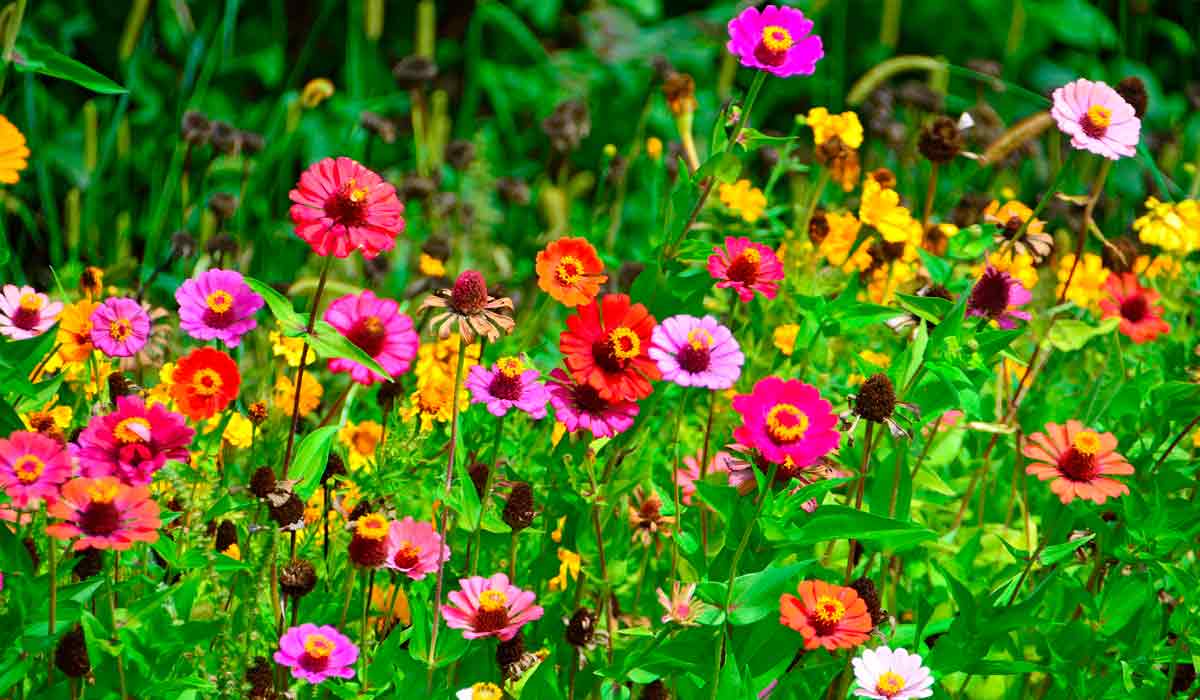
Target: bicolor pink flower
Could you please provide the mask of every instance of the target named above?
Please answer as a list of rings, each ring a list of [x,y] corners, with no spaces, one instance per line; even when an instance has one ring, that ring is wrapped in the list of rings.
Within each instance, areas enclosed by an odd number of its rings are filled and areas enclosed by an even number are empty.
[[[753,448],[768,461],[782,465],[790,461],[793,468],[805,468],[839,446],[840,434],[835,428],[837,420],[830,403],[822,398],[815,387],[797,380],[785,380],[772,376],[759,380],[752,389],[752,393],[734,396],[732,406],[742,416],[742,424],[734,430],[733,436],[739,443]]]
[[[231,270],[211,269],[185,281],[174,294],[179,305],[180,328],[193,338],[204,341],[218,339],[230,347],[236,347],[244,334],[255,328],[257,324],[255,314],[264,304],[264,299],[249,287],[240,273]]]
[[[745,358],[736,339],[728,329],[711,316],[700,318],[682,314],[665,318],[653,331],[649,355],[656,363],[664,380],[673,382],[681,386],[695,386],[713,390],[728,389],[738,380]]]
[[[18,431],[13,433],[6,439],[0,439],[0,487],[10,498],[15,508],[24,509],[41,500],[52,500],[57,494],[59,485],[71,477],[71,463],[68,451],[56,440],[36,432]]]
[[[0,291],[0,335],[16,340],[32,338],[40,335],[53,326],[64,305],[60,302],[52,302],[46,294],[38,292],[33,288],[28,286],[19,287],[7,283]]]
[[[922,657],[901,648],[893,650],[886,646],[880,646],[873,650],[864,650],[861,656],[852,660],[857,687],[854,692],[856,696],[882,700],[909,700],[933,696],[932,686],[934,682],[930,669],[923,665]]]
[[[421,580],[429,573],[437,570],[440,562],[448,560],[450,553],[450,548],[444,545],[441,537],[429,522],[416,520],[407,515],[402,521],[391,521],[386,541],[387,557],[384,567],[403,573],[413,580]]]
[[[117,397],[116,410],[111,413],[92,417],[78,438],[74,452],[83,475],[91,477],[113,476],[128,484],[149,484],[154,474],[170,459],[186,463],[189,459],[188,448],[196,432],[186,424],[184,417],[168,410],[161,404],[147,406],[139,396]]]
[[[556,417],[572,433],[582,429],[589,429],[595,438],[612,437],[623,432],[632,426],[640,408],[636,402],[618,399],[611,402],[604,399],[593,386],[576,382],[561,369],[557,368],[551,371],[547,386],[550,402],[554,408]]]
[[[1134,156],[1139,142],[1141,121],[1136,115],[1134,108],[1115,90],[1103,82],[1094,82],[1084,79],[1079,79],[1053,91],[1051,113],[1060,131],[1071,137],[1071,145],[1078,149],[1086,150],[1112,160]]]
[[[417,352],[419,340],[411,318],[399,311],[399,306],[394,300],[378,297],[369,289],[357,294],[349,294],[332,301],[323,318],[355,345],[376,360],[390,375],[385,377],[354,361],[341,358],[329,359],[328,366],[332,372],[349,372],[353,381],[366,385],[390,380],[408,371]]]
[[[663,606],[665,613],[661,618],[662,624],[674,622],[683,626],[691,626],[696,624],[696,616],[698,612],[697,604],[692,600],[696,587],[695,583],[683,585],[678,581],[673,581],[670,596],[660,587],[656,592],[659,603]]]
[[[1008,329],[1015,328],[1018,320],[1028,320],[1032,317],[1029,312],[1023,311],[1018,308],[1031,301],[1032,295],[1019,281],[1008,273],[988,265],[984,272],[971,291],[967,302],[966,313],[968,317],[982,317],[994,320],[1000,328]]]
[[[535,593],[514,587],[504,573],[498,573],[489,578],[476,576],[460,580],[461,590],[449,592],[449,604],[442,605],[441,612],[449,627],[462,630],[465,639],[475,639],[495,636],[501,641],[511,640],[525,624],[541,618],[544,612],[543,608],[534,604]]]
[[[785,6],[768,5],[761,10],[753,6],[747,8],[728,23],[728,51],[739,58],[742,65],[771,73],[782,78],[797,75],[812,75],[815,65],[824,55],[821,37],[812,34],[813,24],[800,10]]]
[[[683,461],[685,466],[677,470],[676,479],[680,489],[681,500],[687,505],[692,505],[692,497],[696,490],[695,482],[700,480],[700,454],[684,456]],[[711,457],[706,474],[720,473],[729,474],[731,455],[725,451],[719,451]]]
[[[296,188],[290,191],[289,199],[294,203],[290,210],[296,235],[306,241],[318,255],[345,258],[355,250],[361,250],[364,257],[370,259],[394,247],[396,236],[404,230],[403,206],[396,195],[394,187],[372,171],[350,158],[339,157],[324,159],[310,166],[301,176]]]
[[[136,299],[121,297],[113,297],[107,299],[94,310],[90,318],[91,324],[91,338],[94,346],[107,356],[114,357],[130,357],[137,353],[146,345],[151,326],[151,320],[145,308]]]
[[[734,289],[743,303],[751,301],[756,291],[773,300],[778,292],[778,281],[783,279],[784,273],[782,263],[771,248],[743,237],[726,237],[724,247],[714,247],[714,254],[709,257],[707,265],[710,275],[718,280],[717,287]]]
[[[539,420],[547,416],[546,404],[550,397],[545,385],[538,381],[540,374],[537,369],[527,367],[518,356],[501,357],[489,370],[480,365],[471,366],[465,384],[466,388],[470,390],[472,403],[486,403],[489,412],[496,416],[503,416],[514,407]]]
[[[107,476],[95,479],[82,477],[70,480],[62,486],[60,497],[48,506],[47,516],[63,521],[46,527],[47,534],[58,539],[80,538],[73,544],[76,551],[92,548],[99,549],[128,550],[136,542],[155,542],[158,538],[158,529],[161,525],[158,505],[151,497],[148,486],[130,486],[113,477]]]
[[[358,647],[331,625],[316,626],[309,622],[286,630],[279,642],[279,649],[275,651],[273,658],[277,664],[291,668],[292,676],[317,685],[330,677],[353,678],[355,674],[354,666],[358,659],[359,651]]]
[[[772,486],[784,487],[795,482],[789,493],[794,493],[804,487],[821,480],[849,476],[835,469],[831,460],[823,458],[810,465],[798,466],[792,461],[786,458],[782,464],[772,464],[763,455],[740,443],[735,443],[728,446],[730,451],[724,465],[728,472],[728,485],[737,489],[740,494],[745,495],[754,491],[757,486],[756,472],[765,478],[775,467],[775,479]],[[801,504],[802,509],[809,513],[815,512],[820,503],[813,497]]]

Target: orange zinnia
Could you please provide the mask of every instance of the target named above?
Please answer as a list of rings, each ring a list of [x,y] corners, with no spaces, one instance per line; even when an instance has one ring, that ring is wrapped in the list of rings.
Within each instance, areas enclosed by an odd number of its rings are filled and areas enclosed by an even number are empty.
[[[240,385],[240,375],[235,361],[226,353],[209,347],[203,347],[195,350],[179,360],[172,377],[171,393],[181,412],[195,421],[207,420],[230,404],[237,396]]]
[[[91,337],[92,324],[91,316],[100,303],[87,300],[82,300],[64,308],[60,316],[57,340],[60,346],[59,354],[64,362],[80,362],[86,359],[94,348]]]
[[[539,287],[565,306],[572,307],[592,302],[598,293],[601,285],[609,279],[603,273],[603,265],[592,245],[585,238],[562,238],[548,244],[546,248],[537,254],[536,265]]]
[[[873,626],[870,614],[865,603],[854,589],[829,584],[821,580],[801,581],[798,587],[799,597],[789,594],[783,594],[780,599],[780,623],[801,633],[805,641],[805,648],[810,650],[822,647],[830,651],[840,648],[851,648],[866,642]]]

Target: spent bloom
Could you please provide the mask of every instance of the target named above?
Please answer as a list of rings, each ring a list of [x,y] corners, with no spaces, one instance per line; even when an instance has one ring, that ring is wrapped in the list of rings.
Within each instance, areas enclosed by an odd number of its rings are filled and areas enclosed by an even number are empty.
[[[696,624],[695,619],[698,611],[698,607],[693,598],[696,587],[695,583],[683,585],[678,581],[673,581],[669,597],[662,588],[658,588],[656,592],[659,603],[663,606],[665,613],[661,618],[662,624],[673,622],[685,626],[691,626]]]
[[[36,432],[16,431],[6,439],[0,439],[0,490],[6,492],[15,508],[24,509],[42,499],[49,501],[56,497],[58,486],[71,476],[71,463],[68,452],[59,441]]]
[[[539,287],[553,298],[566,306],[572,307],[593,302],[601,286],[609,278],[603,273],[604,267],[593,246],[585,238],[561,238],[548,244],[536,257],[536,269]]]
[[[971,290],[966,309],[966,315],[994,320],[1000,328],[1010,329],[1016,327],[1017,320],[1029,320],[1031,315],[1027,312],[1018,309],[1032,299],[1032,295],[1020,282],[1007,272],[1002,272],[989,265]]]
[[[649,355],[656,363],[663,379],[684,386],[696,386],[714,390],[730,388],[738,380],[745,357],[731,331],[711,316],[700,318],[683,314],[665,318],[653,331]]]
[[[107,476],[99,478],[78,477],[63,484],[60,498],[48,506],[48,517],[63,521],[46,527],[47,534],[60,539],[80,538],[74,544],[74,550],[99,549],[127,550],[136,542],[155,542],[158,537],[157,529],[161,526],[158,506],[150,496],[149,487],[142,485],[133,486],[122,483],[116,477]]]
[[[91,324],[91,338],[96,349],[111,357],[129,357],[134,355],[146,345],[149,336],[151,323],[149,314],[138,301],[131,298],[118,297],[108,299],[95,308],[90,318]]]
[[[590,384],[577,382],[560,368],[551,371],[547,387],[557,420],[563,424],[568,432],[573,433],[582,429],[590,430],[595,438],[616,436],[631,427],[639,411],[637,402],[621,399],[607,400],[602,397],[597,389]]]
[[[516,408],[539,420],[547,415],[546,404],[549,399],[549,393],[544,384],[538,381],[540,374],[537,369],[527,366],[520,357],[508,356],[499,359],[489,370],[480,365],[472,366],[465,381],[465,386],[471,393],[472,402],[486,404],[488,411],[497,417],[506,415],[510,409]]]
[[[1159,300],[1158,292],[1141,286],[1135,273],[1111,274],[1104,285],[1110,297],[1099,302],[1105,318],[1116,317],[1120,318],[1119,331],[1138,344],[1152,341],[1160,335],[1170,331],[1170,327],[1161,317],[1162,309],[1154,304]]]
[[[430,318],[430,328],[435,329],[439,338],[445,339],[456,331],[467,345],[473,343],[477,334],[485,337],[492,342],[498,340],[500,336],[511,332],[515,323],[510,315],[513,309],[513,301],[507,297],[493,297],[489,295],[484,277],[477,270],[467,270],[460,274],[451,289],[443,289],[427,297],[421,305],[421,309],[443,309]]]
[[[306,241],[318,255],[345,258],[355,250],[361,250],[364,257],[369,259],[394,248],[396,236],[404,230],[403,207],[396,195],[394,187],[374,172],[347,157],[324,159],[312,165],[301,176],[296,188],[288,194],[293,204],[290,210],[296,235]]]
[[[242,380],[236,363],[227,353],[208,347],[202,347],[194,350],[177,362],[172,378],[171,395],[182,413],[195,421],[203,421],[224,410],[237,396]]]
[[[264,299],[249,287],[240,273],[230,270],[210,269],[184,282],[174,294],[179,305],[180,328],[193,338],[204,341],[218,339],[230,347],[236,347],[244,334],[254,329],[257,325],[254,315],[264,304]]]
[[[149,484],[153,475],[169,460],[184,462],[189,460],[188,448],[195,434],[182,417],[159,404],[147,406],[139,396],[117,397],[115,410],[108,414],[93,417],[80,435],[74,452],[82,474],[88,477],[112,476],[127,484],[136,485]]]
[[[1052,251],[1053,239],[1045,230],[1045,222],[1039,219],[1033,218],[1033,211],[1020,201],[1010,200],[1001,206],[998,200],[992,200],[982,212],[983,222],[995,225],[998,229],[994,236],[994,241],[1002,251],[1011,246],[1017,255],[1027,255],[1036,263],[1047,257]],[[1026,227],[1024,233],[1017,239],[1022,226]]]
[[[1077,497],[1103,504],[1110,497],[1117,497],[1128,493],[1128,487],[1109,476],[1134,474],[1134,469],[1123,456],[1116,452],[1117,440],[1111,433],[1100,433],[1084,427],[1079,421],[1070,420],[1064,425],[1049,423],[1045,426],[1046,432],[1032,433],[1022,453],[1031,460],[1025,471],[1043,481],[1051,480],[1050,488],[1065,505]]]
[[[842,648],[852,648],[866,642],[873,627],[871,616],[865,603],[854,589],[830,584],[819,580],[804,580],[798,586],[799,596],[784,593],[780,599],[780,623],[801,633],[804,639],[804,647],[810,651],[821,646],[830,651]]]
[[[1071,138],[1071,145],[1077,149],[1086,150],[1112,160],[1135,155],[1140,136],[1141,120],[1136,116],[1134,108],[1129,104],[1112,88],[1103,82],[1094,82],[1081,78],[1055,90],[1052,96],[1053,104],[1051,113],[1060,131]]]
[[[838,446],[841,435],[836,431],[837,418],[830,403],[822,398],[815,387],[797,380],[784,380],[777,377],[766,377],[755,384],[751,393],[738,395],[733,398],[733,408],[741,415],[742,424],[734,430],[734,437],[739,443],[753,448],[769,462],[783,464],[789,460],[795,466],[801,468],[814,464],[823,456]]]
[[[428,573],[436,571],[440,561],[448,560],[450,556],[450,548],[444,545],[441,537],[427,521],[416,521],[410,516],[406,516],[403,520],[390,522],[387,538],[387,558],[384,564],[386,568],[401,572],[413,580],[422,580]]]
[[[729,40],[726,46],[729,52],[739,58],[741,65],[769,72],[781,78],[799,74],[810,75],[815,71],[815,65],[824,55],[821,37],[812,34],[813,24],[800,10],[785,6],[768,5],[760,11],[757,7],[748,7],[728,23]]]
[[[542,607],[534,605],[535,595],[532,591],[524,591],[511,584],[506,574],[498,573],[488,578],[475,576],[460,580],[461,589],[449,593],[449,604],[442,605],[441,612],[449,627],[462,630],[465,639],[475,639],[495,636],[501,641],[511,640],[525,624],[541,618],[544,612]]]
[[[864,650],[861,656],[852,660],[856,684],[855,695],[880,700],[907,700],[933,696],[932,686],[934,681],[929,668],[925,667],[920,656],[901,648],[893,650],[886,646],[881,646],[873,650]]]
[[[14,340],[21,340],[39,336],[53,326],[56,319],[63,308],[63,303],[50,301],[46,294],[38,292],[31,287],[19,287],[7,283],[0,291],[0,334]]]
[[[357,294],[347,294],[333,301],[325,311],[324,319],[352,343],[374,359],[388,372],[389,377],[384,377],[357,362],[342,358],[334,358],[327,361],[331,372],[348,372],[356,383],[367,385],[397,377],[408,370],[417,354],[419,342],[411,317],[400,312],[397,301],[378,297],[369,289]]]
[[[608,294],[602,300],[578,308],[576,313],[566,319],[567,329],[560,337],[559,344],[566,365],[577,382],[591,385],[605,401],[623,400],[632,401],[646,397],[653,391],[650,381],[660,379],[659,370],[648,354],[655,320],[641,303],[633,303],[626,294]]]
[[[774,299],[778,291],[778,281],[783,279],[784,275],[782,263],[771,248],[761,243],[752,242],[746,238],[726,237],[723,247],[714,247],[714,254],[708,258],[707,267],[711,276],[718,281],[717,288],[729,288],[736,291],[741,301],[748,302],[752,300],[756,292],[761,293],[768,299]]]
[[[358,659],[359,652],[358,647],[331,625],[316,626],[308,622],[287,630],[280,639],[278,648],[273,655],[275,662],[282,666],[290,667],[293,677],[317,685],[332,676],[351,679],[355,674],[354,666]]]

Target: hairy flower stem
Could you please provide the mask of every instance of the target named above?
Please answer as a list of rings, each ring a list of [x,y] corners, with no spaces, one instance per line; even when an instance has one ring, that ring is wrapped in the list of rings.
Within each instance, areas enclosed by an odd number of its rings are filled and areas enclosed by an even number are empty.
[[[306,336],[302,347],[294,390],[291,420],[280,479],[286,481],[294,446],[296,433],[300,417],[299,407],[306,363],[309,350],[309,338],[315,327],[317,310],[326,284],[328,274],[332,261],[332,256],[326,256],[315,293],[310,308],[310,312],[306,330]]]
[[[484,490],[481,496],[479,510],[474,527],[471,555],[470,576],[475,576],[478,568],[482,521],[490,500],[500,459],[500,447],[503,431],[505,416],[501,416],[497,421],[492,447],[492,463],[489,469]]]
[[[676,414],[675,427],[672,442],[674,450],[674,459],[672,476],[673,492],[673,506],[677,524],[682,522],[680,511],[680,487],[679,482],[680,454],[679,437],[683,415],[686,408],[687,393],[685,388],[681,392],[679,409]],[[678,562],[678,543],[679,529],[672,535],[671,573],[670,579],[675,580]],[[703,466],[700,471],[704,471]]]
[[[366,672],[369,663],[368,652],[368,622],[370,606],[372,597],[376,571],[372,569],[369,573],[364,571],[363,575],[366,591],[363,602],[360,632],[360,640],[362,668],[363,690],[367,688],[368,680]]]
[[[867,421],[862,455],[856,488],[855,505],[855,510],[861,510],[865,488],[865,484],[870,465],[870,455],[874,441],[874,422]],[[858,544],[852,537],[848,542],[847,563],[844,578],[844,586],[850,582],[854,566],[855,552]]]

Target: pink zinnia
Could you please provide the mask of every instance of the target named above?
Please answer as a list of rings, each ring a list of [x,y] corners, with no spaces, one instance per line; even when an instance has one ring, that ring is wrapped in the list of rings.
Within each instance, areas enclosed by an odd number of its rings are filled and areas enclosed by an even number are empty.
[[[700,480],[700,455],[693,456],[689,455],[683,458],[684,466],[676,471],[676,479],[680,489],[681,499],[686,505],[691,505],[693,495],[696,489],[695,482]],[[730,465],[731,455],[724,451],[719,451],[711,458],[706,474],[721,473],[730,474]]]
[[[18,431],[13,433],[6,439],[0,439],[0,486],[9,496],[15,508],[24,509],[41,499],[52,500],[57,494],[58,486],[71,476],[71,465],[68,451],[58,441],[36,432]]]
[[[733,436],[739,442],[755,449],[769,462],[796,468],[803,468],[814,464],[824,455],[837,448],[841,435],[835,428],[837,420],[830,403],[822,398],[815,387],[797,380],[783,380],[777,377],[767,377],[758,381],[750,394],[734,396],[732,407],[742,416],[742,425],[735,429]]]
[[[752,242],[747,238],[727,237],[723,248],[714,246],[714,254],[708,258],[708,270],[713,278],[718,279],[717,288],[733,288],[744,303],[753,300],[755,292],[759,292],[769,299],[774,299],[778,291],[778,281],[784,278],[783,266],[773,250],[764,244]]]
[[[557,420],[563,423],[571,434],[584,428],[590,430],[595,438],[616,436],[631,427],[639,411],[638,403],[620,399],[610,402],[602,398],[597,390],[589,384],[578,384],[561,369],[557,368],[551,371],[547,386],[551,403],[554,407]]]
[[[46,294],[40,293],[28,286],[20,287],[7,283],[0,291],[0,334],[15,340],[32,338],[40,335],[53,326],[63,307],[62,302],[51,302]]]
[[[1017,308],[1031,301],[1032,295],[1020,282],[1008,273],[988,265],[984,272],[973,288],[968,299],[966,310],[966,316],[984,317],[996,321],[997,326],[1004,329],[1016,328],[1017,320],[1029,320],[1032,315]]]
[[[134,355],[146,345],[150,331],[151,323],[149,315],[142,305],[132,298],[115,297],[104,300],[93,312],[90,318],[92,324],[91,333],[92,341],[96,348],[110,357],[129,357]]]
[[[358,294],[349,294],[332,301],[323,318],[355,345],[373,358],[387,371],[389,376],[385,377],[352,360],[337,358],[329,360],[328,367],[332,372],[349,372],[355,382],[367,385],[397,377],[409,369],[418,349],[419,339],[411,318],[399,311],[398,303],[390,299],[377,297],[370,289]]]
[[[301,176],[297,187],[288,194],[293,204],[290,210],[296,235],[306,241],[318,255],[345,258],[357,248],[369,259],[394,248],[396,236],[404,229],[403,206],[396,195],[394,187],[372,171],[350,158],[324,159],[312,165]]]
[[[76,478],[65,483],[61,490],[61,497],[49,506],[47,512],[49,517],[65,521],[45,527],[47,534],[59,539],[79,538],[73,546],[76,551],[92,548],[99,549],[127,550],[136,542],[155,542],[158,538],[157,530],[161,525],[158,505],[151,497],[148,487],[123,484],[114,477]]]
[[[1072,147],[1083,149],[1112,160],[1135,155],[1140,136],[1141,121],[1136,115],[1134,108],[1113,89],[1103,82],[1094,82],[1084,79],[1079,79],[1053,91],[1051,113],[1061,131],[1071,137]]]
[[[112,475],[129,484],[148,484],[155,472],[162,468],[168,459],[187,463],[189,459],[188,447],[195,433],[182,416],[168,410],[160,404],[147,407],[139,396],[117,397],[116,410],[109,414],[94,416],[78,438],[74,453],[79,463],[82,474],[91,477]]]
[[[737,341],[728,329],[711,316],[700,318],[688,315],[677,315],[664,319],[653,331],[649,355],[656,363],[664,380],[673,382],[681,386],[695,386],[715,390],[731,388],[740,375],[745,359]]]
[[[402,521],[391,521],[386,541],[387,547],[387,558],[384,567],[403,573],[413,580],[421,580],[429,573],[437,570],[440,562],[448,559],[450,555],[450,548],[444,545],[441,537],[427,521],[415,521],[411,516],[406,516]]]
[[[1112,433],[1099,433],[1086,427],[1078,420],[1068,420],[1066,425],[1051,423],[1045,424],[1046,433],[1038,432],[1031,434],[1022,453],[1031,460],[1025,471],[1043,481],[1050,481],[1050,488],[1065,505],[1078,497],[1103,505],[1109,497],[1114,498],[1129,493],[1128,486],[1110,476],[1134,474],[1134,468],[1120,453],[1116,452],[1117,440]]]
[[[442,605],[441,612],[450,628],[461,629],[466,640],[495,636],[501,641],[511,640],[525,624],[541,618],[544,612],[542,607],[534,605],[535,593],[524,591],[510,584],[508,577],[502,573],[498,573],[489,578],[476,576],[460,580],[461,590],[448,593],[450,604]]]
[[[349,679],[355,676],[354,666],[359,656],[359,648],[333,626],[325,625],[318,627],[310,622],[288,629],[279,640],[279,649],[272,655],[278,665],[290,667],[293,677],[307,681],[312,684],[319,684],[331,676]]]
[[[814,24],[799,10],[785,6],[768,5],[760,11],[757,7],[748,7],[728,23],[729,39],[726,50],[739,58],[742,65],[769,72],[780,77],[787,77],[798,74],[811,75],[815,69],[815,65],[824,55],[821,37],[811,34]]]
[[[470,390],[472,403],[486,403],[489,412],[496,416],[503,416],[514,407],[539,420],[547,416],[546,405],[550,395],[544,384],[538,381],[540,374],[537,369],[527,367],[519,357],[512,356],[500,358],[489,370],[480,365],[473,365],[464,384]]]
[[[230,270],[210,269],[184,282],[174,294],[179,305],[180,328],[193,338],[204,341],[219,339],[228,346],[237,347],[243,335],[256,327],[255,313],[264,305],[264,299],[248,286],[240,273]]]

